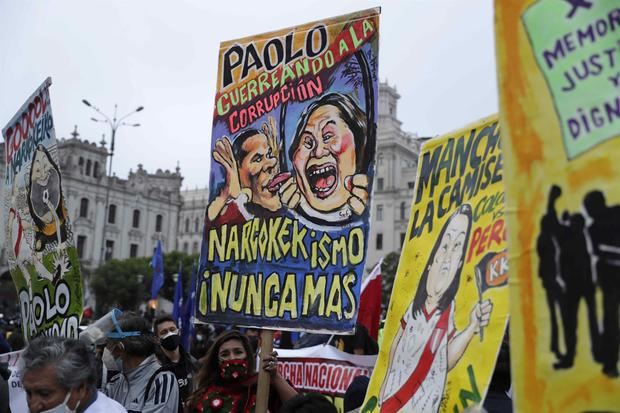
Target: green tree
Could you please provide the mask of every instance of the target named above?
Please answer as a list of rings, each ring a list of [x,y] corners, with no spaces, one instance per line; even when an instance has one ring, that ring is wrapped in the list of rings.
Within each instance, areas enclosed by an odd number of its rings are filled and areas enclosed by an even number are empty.
[[[96,297],[97,303],[97,315],[100,316],[108,312],[111,308],[116,307],[124,311],[137,310],[141,303],[150,299],[150,293],[153,271],[150,265],[150,257],[141,257],[122,260],[110,260],[96,270],[92,276],[91,287]],[[174,276],[178,271],[180,261],[182,264],[182,278],[184,286],[184,296],[186,296],[191,276],[192,264],[198,261],[198,255],[188,255],[176,251],[164,254],[164,284],[159,293],[159,296],[172,300],[175,287]],[[139,275],[143,276],[141,283]]]
[[[400,258],[400,252],[392,252],[384,257],[381,268],[382,272],[382,306],[387,309],[393,288],[393,284],[395,279]]]

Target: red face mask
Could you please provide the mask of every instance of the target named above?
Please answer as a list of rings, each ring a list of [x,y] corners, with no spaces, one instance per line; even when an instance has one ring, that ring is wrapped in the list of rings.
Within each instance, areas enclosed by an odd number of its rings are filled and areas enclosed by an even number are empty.
[[[220,377],[227,381],[240,381],[244,379],[248,374],[248,365],[246,359],[233,359],[229,360],[225,360],[220,362]]]

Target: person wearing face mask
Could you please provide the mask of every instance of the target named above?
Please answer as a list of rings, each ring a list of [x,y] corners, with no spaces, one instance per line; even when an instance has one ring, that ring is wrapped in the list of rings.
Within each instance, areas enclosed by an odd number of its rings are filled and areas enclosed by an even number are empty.
[[[255,407],[258,374],[254,371],[254,363],[255,357],[246,336],[235,330],[229,330],[219,335],[208,353],[197,377],[197,389],[188,400],[186,412],[197,413],[216,411],[239,413],[251,412]],[[262,368],[270,373],[271,381],[269,399],[269,413],[279,412],[281,404],[297,395],[297,391],[277,372],[277,355],[274,351],[271,355],[262,358]]]
[[[184,402],[188,399],[193,388],[193,375],[198,371],[198,362],[185,350],[181,344],[181,337],[180,332],[171,316],[165,315],[156,319],[154,323],[154,332],[159,341],[161,352],[156,353],[163,367],[174,373],[178,382],[180,398]]]
[[[22,356],[24,364],[22,372],[22,383],[27,396],[27,402],[30,413],[113,413],[128,412],[121,405],[96,389],[96,372],[94,355],[87,345],[80,341],[58,337],[47,337],[41,336],[31,341]]]
[[[138,315],[125,312],[118,321],[114,318],[115,331],[107,334],[108,340],[102,358],[103,362],[109,370],[116,370],[121,372],[110,379],[105,388],[106,394],[123,405],[129,413],[164,413],[182,412],[182,408],[177,381],[173,373],[162,367],[155,354],[157,342],[150,329],[147,321]]]

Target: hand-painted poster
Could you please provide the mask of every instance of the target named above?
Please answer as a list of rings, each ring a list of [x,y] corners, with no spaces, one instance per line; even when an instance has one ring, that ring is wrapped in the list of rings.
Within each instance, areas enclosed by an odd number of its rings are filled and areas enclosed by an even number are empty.
[[[27,339],[39,334],[63,336],[77,338],[83,303],[81,274],[62,188],[61,174],[58,165],[58,151],[51,109],[49,89],[52,81],[48,78],[24,104],[3,130],[6,159],[6,175],[3,198],[5,211],[9,269],[18,292],[24,335]]]
[[[514,212],[509,216],[511,259],[511,354],[516,406],[519,411],[578,412],[585,411],[617,411],[620,407],[620,381],[618,377],[620,277],[620,164],[617,159],[620,148],[620,2],[603,0],[521,1],[496,1],[496,34],[500,100],[506,162],[507,209]]]
[[[390,301],[381,349],[362,412],[459,412],[481,403],[490,382],[508,319],[507,255],[504,204],[503,166],[498,122],[495,116],[425,143],[421,150],[409,226]]]
[[[210,190],[201,255],[196,318],[206,322],[232,323],[250,326],[337,332],[353,331],[366,255],[376,138],[379,9],[373,9],[221,44],[212,140]]]
[[[344,412],[344,396],[354,379],[359,376],[370,377],[376,361],[377,355],[353,355],[338,350],[330,345],[319,345],[313,347],[291,350],[278,349],[278,372],[294,386],[297,391],[305,393],[309,392],[322,394],[331,401],[340,413]]]

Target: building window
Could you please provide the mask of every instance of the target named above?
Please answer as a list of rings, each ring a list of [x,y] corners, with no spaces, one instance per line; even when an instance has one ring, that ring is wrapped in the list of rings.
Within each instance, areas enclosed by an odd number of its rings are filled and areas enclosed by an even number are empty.
[[[86,242],[87,237],[83,235],[78,235],[77,240],[77,253],[79,258],[84,258],[84,254],[85,250]]]
[[[99,162],[94,162],[93,172],[93,176],[96,178],[100,177],[99,176]]]
[[[108,224],[115,224],[116,222],[116,205],[112,204],[110,204],[110,205],[108,208]]]
[[[400,207],[400,218],[401,220],[405,220],[406,218],[406,204],[405,202],[401,202]]]
[[[81,198],[80,203],[80,209],[79,216],[82,217],[86,218],[88,215],[89,200],[86,198]]]
[[[377,180],[378,190],[383,190],[384,186],[384,179],[382,178],[378,178]]]
[[[378,154],[377,157],[377,165],[380,166],[383,164],[383,154]]]
[[[197,254],[198,252],[199,243],[197,242],[195,242],[193,243],[192,254]]]
[[[186,254],[188,254],[189,250],[189,246],[188,242],[184,242],[183,247],[183,252]]]
[[[378,221],[382,221],[383,219],[383,205],[379,205],[381,204],[377,205],[377,211],[376,209],[377,214],[376,219]]]
[[[163,216],[160,214],[159,213],[156,217],[156,221],[155,230],[156,232],[160,232],[162,231],[163,221]]]
[[[138,244],[131,244],[130,247],[130,258],[134,258],[138,256]]]
[[[86,163],[86,175],[90,177],[92,164],[91,160],[87,160]]]
[[[200,222],[199,218],[195,218],[195,231],[193,232],[198,233],[199,233],[199,228]]]
[[[414,181],[409,181],[408,184],[408,188],[410,189],[414,189],[415,183]]]
[[[140,224],[140,211],[137,209],[136,208],[133,212],[132,227],[135,228],[139,228]]]
[[[394,115],[394,113],[395,109],[393,104],[390,104],[389,107],[389,113],[390,115]]]
[[[114,241],[112,240],[106,240],[105,245],[105,261],[112,259],[113,255],[114,245]]]
[[[400,233],[400,242],[401,246],[403,245],[405,241],[406,233]]]
[[[84,174],[84,158],[82,157],[80,157],[78,163],[80,171],[80,173]]]
[[[185,223],[185,232],[188,233],[189,231],[190,222],[189,218],[186,218]]]
[[[383,248],[383,237],[382,233],[378,233],[376,237],[376,249],[378,250],[382,250]]]

